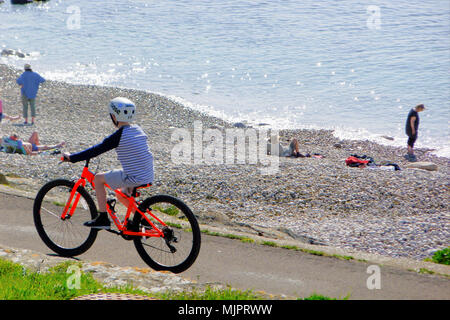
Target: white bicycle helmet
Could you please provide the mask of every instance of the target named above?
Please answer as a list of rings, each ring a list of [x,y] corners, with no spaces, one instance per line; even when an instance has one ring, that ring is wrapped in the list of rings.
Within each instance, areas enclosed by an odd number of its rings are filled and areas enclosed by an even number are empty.
[[[119,122],[131,122],[135,118],[136,112],[136,107],[134,103],[128,99],[123,97],[117,97],[110,101],[109,107],[109,111],[110,115],[114,115],[118,123]]]

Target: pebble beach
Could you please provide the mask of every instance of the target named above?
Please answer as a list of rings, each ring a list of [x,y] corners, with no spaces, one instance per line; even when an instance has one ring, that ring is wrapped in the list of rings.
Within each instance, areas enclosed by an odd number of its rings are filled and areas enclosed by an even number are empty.
[[[215,225],[262,227],[282,232],[290,237],[319,245],[325,245],[395,257],[406,257],[419,260],[430,257],[434,252],[450,246],[449,179],[449,159],[434,155],[430,150],[416,149],[417,160],[431,162],[439,166],[437,171],[405,168],[408,163],[404,158],[406,148],[386,146],[365,140],[339,140],[328,130],[279,130],[280,141],[286,145],[288,139],[294,137],[299,140],[301,153],[320,153],[324,158],[307,157],[301,158],[277,157],[277,171],[263,175],[260,164],[246,163],[180,163],[173,161],[172,152],[176,143],[171,138],[175,130],[182,129],[192,133],[195,121],[201,121],[203,131],[213,128],[224,135],[227,128],[232,128],[233,124],[186,107],[165,97],[140,90],[84,85],[76,85],[48,80],[41,86],[38,96],[36,125],[24,127],[23,120],[13,121],[3,120],[0,126],[0,136],[15,134],[26,140],[34,130],[38,132],[42,144],[55,144],[66,141],[63,152],[77,152],[99,142],[115,130],[106,111],[109,100],[121,95],[135,102],[138,108],[138,123],[147,134],[154,158],[155,181],[148,194],[167,193],[179,197],[189,205],[202,223]],[[58,178],[71,178],[80,175],[83,164],[59,164],[59,156],[44,152],[34,157],[0,152],[0,174],[22,178],[28,191],[37,192],[45,182]],[[4,113],[13,116],[22,114],[20,90],[15,81],[22,71],[0,64],[0,98],[3,102]],[[394,163],[400,165],[400,171],[347,167],[344,160],[352,154],[372,156],[376,163]],[[98,172],[121,167],[113,151],[102,155],[91,164],[91,169]]]

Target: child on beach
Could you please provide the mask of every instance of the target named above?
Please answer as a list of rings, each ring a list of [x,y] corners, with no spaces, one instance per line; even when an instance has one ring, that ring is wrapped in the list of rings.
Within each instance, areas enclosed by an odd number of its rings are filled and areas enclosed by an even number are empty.
[[[114,125],[119,129],[106,138],[100,143],[80,152],[72,154],[64,153],[64,161],[69,161],[73,163],[89,159],[111,150],[116,149],[118,159],[122,165],[122,169],[96,174],[94,180],[98,205],[98,216],[93,220],[87,222],[83,225],[93,228],[102,229],[110,229],[110,223],[107,212],[107,208],[105,184],[107,184],[113,189],[117,189],[121,188],[124,193],[130,195],[134,187],[146,184],[151,184],[154,176],[153,171],[153,156],[147,142],[147,136],[143,131],[139,125],[129,123],[135,118],[136,112],[136,108],[134,103],[126,98],[118,97],[110,101],[109,108],[109,114]],[[124,203],[126,199],[117,199]]]

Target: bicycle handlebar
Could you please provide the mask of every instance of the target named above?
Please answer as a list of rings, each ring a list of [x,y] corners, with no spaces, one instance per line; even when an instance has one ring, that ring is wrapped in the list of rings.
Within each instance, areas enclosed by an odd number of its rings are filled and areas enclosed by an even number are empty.
[[[70,160],[64,156],[63,156],[60,158],[61,162],[59,163],[66,162],[68,160]],[[88,167],[89,165],[89,161],[90,163],[91,158],[89,158],[86,160],[85,167]]]

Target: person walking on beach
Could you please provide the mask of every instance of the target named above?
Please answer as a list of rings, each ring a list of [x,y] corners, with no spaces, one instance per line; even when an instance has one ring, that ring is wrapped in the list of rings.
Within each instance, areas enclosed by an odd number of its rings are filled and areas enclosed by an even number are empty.
[[[408,137],[407,145],[408,151],[407,155],[404,157],[409,161],[416,161],[416,157],[414,154],[414,143],[416,142],[417,138],[419,123],[419,112],[422,112],[425,108],[424,104],[420,104],[415,107],[411,109],[407,117],[405,131]]]
[[[24,124],[27,125],[28,123],[28,104],[30,107],[30,111],[32,119],[31,125],[35,123],[36,109],[35,102],[39,87],[39,85],[46,80],[37,73],[32,71],[30,64],[25,64],[24,68],[25,72],[16,80],[17,84],[21,86],[21,92],[23,108],[23,116],[25,120]]]

